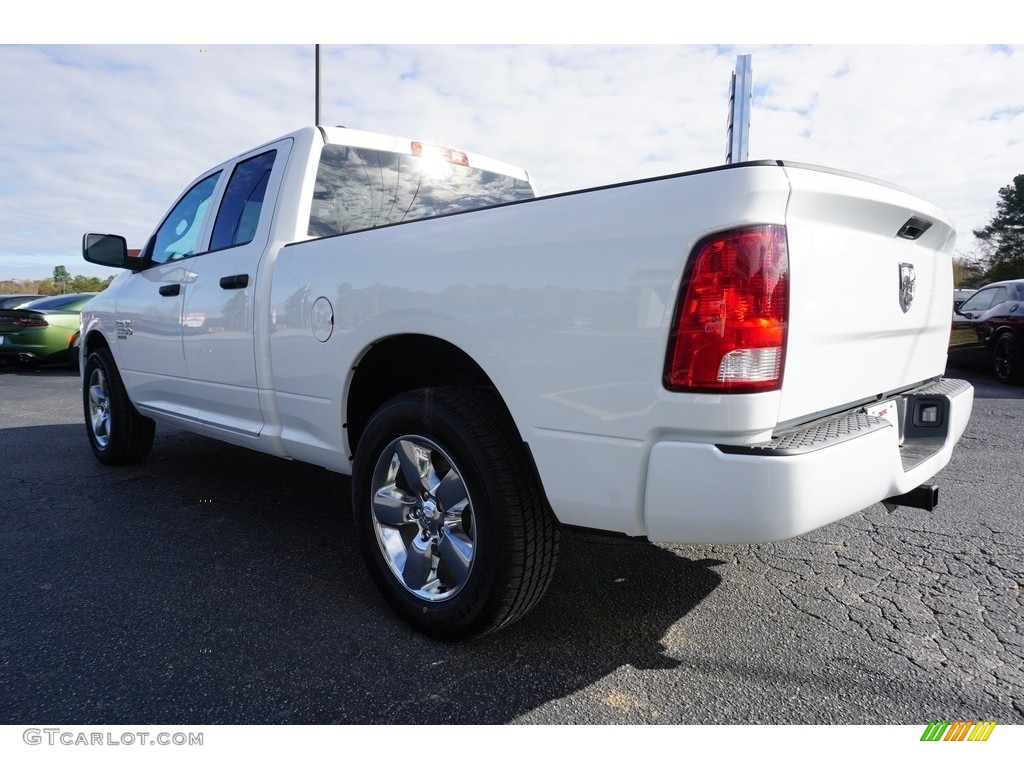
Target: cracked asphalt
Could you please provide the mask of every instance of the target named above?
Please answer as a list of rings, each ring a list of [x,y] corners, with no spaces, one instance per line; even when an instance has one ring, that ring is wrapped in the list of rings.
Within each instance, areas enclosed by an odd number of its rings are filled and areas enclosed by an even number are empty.
[[[955,372],[976,384],[975,416],[951,464],[939,475],[940,505],[934,513],[877,506],[795,540],[756,546],[661,546],[576,532],[567,533],[555,581],[542,605],[521,623],[474,644],[446,645],[420,637],[391,615],[363,570],[349,517],[347,479],[310,467],[244,451],[177,430],[159,428],[151,459],[140,467],[106,468],[95,462],[86,444],[77,378],[66,369],[0,370],[0,723],[887,723],[922,724],[941,718],[1024,724],[1024,389],[1001,386],[982,372]]]

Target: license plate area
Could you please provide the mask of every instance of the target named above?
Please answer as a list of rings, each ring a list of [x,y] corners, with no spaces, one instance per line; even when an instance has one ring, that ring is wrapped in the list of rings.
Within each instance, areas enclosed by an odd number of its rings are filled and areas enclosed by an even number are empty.
[[[904,400],[902,398],[885,401],[865,408],[866,414],[889,421],[896,430],[899,437],[899,443],[902,445],[904,438],[903,422]]]

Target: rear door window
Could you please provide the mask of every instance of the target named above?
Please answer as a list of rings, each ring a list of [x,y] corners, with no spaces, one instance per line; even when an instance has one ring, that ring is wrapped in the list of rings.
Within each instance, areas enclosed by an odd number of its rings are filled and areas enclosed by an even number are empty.
[[[272,150],[240,162],[232,174],[218,212],[209,249],[214,250],[248,243],[253,240],[259,222],[265,194],[277,151]]]

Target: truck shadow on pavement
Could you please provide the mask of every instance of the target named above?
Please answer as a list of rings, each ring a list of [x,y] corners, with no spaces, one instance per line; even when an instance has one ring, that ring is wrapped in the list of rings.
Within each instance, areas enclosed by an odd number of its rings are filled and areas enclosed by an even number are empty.
[[[155,450],[144,465],[108,468],[92,459],[81,424],[5,429],[0,468],[6,511],[0,513],[0,576],[5,584],[0,629],[0,722],[110,724],[187,723],[508,723],[548,703],[587,689],[586,707],[628,709],[630,701],[597,684],[618,667],[671,668],[680,663],[663,654],[662,638],[672,631],[674,647],[685,641],[685,617],[720,584],[713,560],[694,561],[647,543],[569,531],[563,536],[560,563],[547,597],[530,616],[500,633],[472,643],[444,644],[416,633],[391,613],[363,568],[350,517],[348,479],[311,466],[279,460],[172,429],[158,428]],[[577,721],[601,720],[600,711],[579,714]]]

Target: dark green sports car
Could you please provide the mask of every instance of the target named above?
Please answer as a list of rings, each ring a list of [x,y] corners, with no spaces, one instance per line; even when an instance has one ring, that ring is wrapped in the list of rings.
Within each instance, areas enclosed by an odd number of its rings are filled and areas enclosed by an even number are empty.
[[[17,362],[27,366],[50,362],[59,362],[78,365],[78,344],[81,309],[96,293],[78,293],[54,296],[37,299],[17,309],[0,309],[0,360]]]

